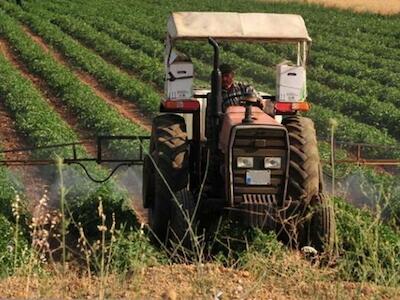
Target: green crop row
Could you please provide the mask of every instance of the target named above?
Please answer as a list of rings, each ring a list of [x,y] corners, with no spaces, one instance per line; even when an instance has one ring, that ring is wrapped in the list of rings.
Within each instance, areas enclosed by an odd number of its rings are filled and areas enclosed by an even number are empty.
[[[376,49],[377,59],[388,54],[387,58],[392,59],[398,56],[389,54],[392,50],[396,51],[398,47],[393,38],[389,38],[392,33],[396,31],[397,26],[389,26],[393,30],[386,29],[384,34],[373,34],[371,30],[371,25],[381,33],[382,27],[386,27],[393,19],[389,20],[382,17],[376,17],[372,23],[368,25],[368,30],[362,30],[366,17],[364,15],[359,18],[357,14],[353,14],[347,15],[343,12],[337,13],[333,10],[322,10],[313,6],[295,5],[296,4],[285,5],[262,3],[252,3],[249,5],[248,1],[242,1],[241,4],[235,2],[234,11],[251,11],[285,13],[297,13],[303,15],[311,33],[314,37],[320,33],[328,34],[330,40],[344,38],[350,38],[351,42],[349,43],[338,40],[337,43],[345,45],[353,45],[354,40],[357,49],[362,49],[366,46],[365,53],[371,53],[371,50]],[[160,20],[166,21],[167,14],[171,11],[188,10],[201,10],[218,9],[222,3],[213,4],[202,2],[197,4],[191,3],[180,2],[164,4],[163,6],[156,9],[152,3],[143,3],[139,6],[132,7],[132,4],[128,2],[121,2],[118,7],[113,6],[111,10],[110,4],[103,1],[97,1],[96,5],[92,5],[90,1],[74,1],[74,3],[62,3],[62,11],[73,10],[79,15],[79,10],[88,12],[94,16],[103,15],[108,12],[119,13],[122,20],[129,16],[146,15],[147,24],[160,24]],[[148,35],[155,36],[162,41],[165,36],[165,28],[161,26],[143,26],[143,24],[139,24],[134,28],[139,28]],[[60,3],[50,3],[42,1],[35,1],[34,6],[49,8],[55,12],[60,12]],[[395,43],[392,48],[385,47],[381,42],[388,36],[387,41],[391,44]],[[356,23],[353,18],[358,18],[360,22]],[[362,38],[361,40],[356,40],[355,35]],[[318,51],[318,39],[315,39],[317,49]],[[233,5],[231,3],[227,3],[228,7]],[[370,39],[376,37],[376,41]],[[346,28],[342,23],[346,23]]]
[[[33,88],[30,82],[22,78],[12,67],[2,55],[0,55],[0,94],[8,111],[10,112],[15,122],[17,129],[24,134],[26,142],[37,147],[63,143],[72,143],[78,141],[78,137],[67,125],[61,118],[49,105],[41,96],[38,91]],[[57,149],[36,151],[33,154],[40,158],[44,158],[49,157],[49,154],[55,152],[55,154],[63,156],[66,152],[64,148]],[[84,148],[79,147],[79,153]]]
[[[332,72],[324,71],[319,68],[318,72],[311,72],[311,75],[316,74],[317,81],[321,75],[324,77],[320,79],[328,79],[324,83],[333,88],[343,88],[347,91],[356,93],[362,96],[368,95],[376,98],[380,100],[386,100],[395,104],[399,103],[400,93],[397,89],[384,86],[376,83],[372,80],[361,80],[352,77],[339,75]],[[125,30],[115,22],[88,16],[90,23],[95,25],[98,30],[106,32],[112,36],[123,40],[128,46],[132,46],[137,49],[142,45],[146,54],[154,55],[155,52],[149,49],[157,49],[156,54],[160,55],[162,50],[160,43],[156,44],[154,40],[150,42],[148,38],[132,30]],[[271,52],[267,53],[266,49],[253,45],[239,44],[228,44],[223,47],[236,53],[241,57],[250,58],[259,63],[275,64],[283,58],[275,54],[271,57]],[[147,30],[151,26],[148,19],[135,17],[134,22]],[[204,54],[208,60],[211,55],[209,49],[204,53],[205,47],[198,50]],[[71,20],[68,25],[65,29],[75,23]],[[92,29],[90,36],[95,36]],[[82,24],[76,24],[77,27],[82,27]],[[347,63],[352,66],[352,61]],[[314,76],[310,76],[311,79],[315,79]],[[321,53],[322,58],[325,55]]]
[[[318,82],[323,83],[331,89],[342,90],[356,95],[368,102],[372,97],[373,101],[377,100],[384,103],[390,103],[398,107],[400,103],[400,90],[397,88],[378,84],[373,80],[368,80],[370,79],[363,80],[347,75],[338,75],[337,73],[326,70],[322,67],[316,66],[308,69],[308,77]]]
[[[164,45],[159,41],[155,40],[150,37],[139,32],[134,28],[129,28],[122,26],[117,22],[111,19],[106,18],[97,16],[95,17],[88,15],[86,11],[79,14],[74,13],[75,18],[81,17],[81,19],[93,26],[98,31],[102,31],[106,33],[115,39],[123,43],[132,49],[137,49],[142,51],[149,56],[158,60],[162,62],[165,54],[164,49]]]
[[[355,60],[360,62],[371,68],[385,68],[393,71],[394,72],[400,72],[400,62],[395,59],[399,54],[396,49],[383,47],[385,46],[369,43],[361,42],[350,38],[335,36],[334,40],[325,32],[317,32],[313,37],[314,42],[312,48],[314,53],[314,49],[321,52],[330,53],[349,60]]]
[[[398,101],[399,92],[393,88],[387,91],[387,83],[386,79],[382,79],[385,81],[385,85],[376,84],[370,79],[365,82],[360,81],[356,78],[353,78],[353,82],[344,86],[346,90],[350,92],[355,91],[350,86],[356,86],[358,87],[357,91],[363,91],[365,96],[367,93],[371,96],[375,96],[380,100],[387,99],[396,104]],[[267,57],[272,54],[265,51],[257,51],[261,48],[253,45],[227,45],[226,49],[233,50],[243,58],[242,54],[247,54],[257,60],[257,62],[269,62],[272,60]],[[152,26],[147,18],[134,16],[134,21],[136,24],[140,23],[139,27],[146,31]],[[333,80],[340,81],[339,77],[340,76],[330,72],[328,76],[334,77]],[[353,61],[350,61],[346,70],[351,71],[353,65]],[[360,64],[359,69],[364,70],[363,72],[370,77],[365,70],[365,65]],[[384,72],[389,74],[393,72],[384,69],[381,71],[377,71],[378,74]],[[275,64],[278,61],[279,57],[275,56],[273,60]],[[324,57],[326,53],[317,53],[320,57]],[[382,76],[376,74],[377,79],[381,81]],[[204,47],[198,50],[204,53]],[[393,78],[392,82],[397,82],[396,78]],[[207,59],[209,59],[210,53],[207,54]],[[133,20],[130,24],[131,28],[133,25]],[[124,22],[126,22],[127,18],[123,18]],[[363,87],[359,87],[361,82]],[[371,91],[375,92],[371,95]],[[249,48],[252,51],[248,52]],[[314,51],[312,57],[314,57]]]
[[[29,26],[35,33],[39,35],[48,43],[63,54],[73,65],[89,73],[104,86],[118,95],[130,100],[136,104],[142,109],[150,113],[154,112],[159,107],[160,98],[159,94],[149,85],[144,83],[125,73],[120,71],[118,68],[111,65],[92,52],[75,41],[61,31],[58,27],[39,17],[23,11],[19,8],[3,1],[0,5],[10,14]]]
[[[321,65],[325,68],[329,69],[341,74],[346,74],[357,78],[368,79],[372,79],[382,84],[396,87],[400,87],[400,74],[396,74],[393,70],[384,68],[368,68],[363,64],[359,62],[354,60],[350,61],[335,55],[313,53],[312,58],[312,63],[315,65]]]
[[[331,36],[340,35],[348,36],[354,38],[364,38],[377,44],[384,43],[389,47],[397,48],[396,38],[396,32],[400,22],[395,18],[373,17],[370,22],[365,15],[359,16],[354,13],[347,14],[342,12],[338,14],[335,10],[330,10],[326,9],[322,10],[318,7],[313,5],[309,6],[304,5],[271,3],[256,3],[248,0],[233,4],[229,1],[220,1],[217,3],[211,3],[208,1],[193,3],[182,1],[177,1],[165,4],[155,10],[154,4],[149,2],[141,4],[139,8],[132,3],[127,1],[120,3],[118,9],[126,15],[131,15],[137,13],[137,15],[145,15],[150,23],[158,23],[161,18],[166,16],[169,12],[174,11],[190,10],[199,11],[209,10],[216,11],[221,10],[221,7],[231,8],[232,11],[247,12],[296,13],[302,15],[309,26],[311,31],[315,28],[316,31],[329,32]],[[163,28],[159,27],[157,32],[163,34]],[[355,22],[356,18],[360,22]],[[153,33],[156,30],[152,28]]]
[[[313,104],[310,111],[305,114],[305,115],[311,118],[315,123],[318,136],[320,139],[327,140],[330,135],[330,128],[331,120],[336,120],[338,124],[336,131],[336,140],[354,143],[365,143],[370,144],[399,146],[399,142],[386,133],[372,126],[356,122],[351,118],[337,113],[337,112],[322,106]],[[372,155],[376,155],[376,157],[383,157],[387,158],[392,157],[400,157],[399,151],[389,151],[385,149],[377,149],[369,152]]]
[[[15,125],[19,133],[23,134],[29,146],[36,147],[65,143],[77,142],[78,138],[75,133],[48,104],[30,82],[25,78],[0,54],[0,97],[15,121]],[[120,188],[112,181],[101,185],[92,183],[84,174],[83,170],[77,167],[70,167],[65,172],[73,172],[76,177],[80,178],[79,182],[68,187],[67,201],[72,215],[77,222],[87,225],[88,229],[94,229],[97,222],[96,209],[98,198],[102,198],[108,214],[115,211],[120,216],[125,215],[127,220],[133,225],[135,218],[128,208],[127,192]],[[72,148],[58,148],[44,151],[34,151],[34,158],[48,158],[57,155],[64,158],[72,158]],[[103,170],[94,163],[86,163],[87,170],[96,178],[104,178],[109,171]],[[11,194],[10,188],[1,185],[3,180],[0,176],[1,200],[10,198]],[[89,157],[83,146],[76,146],[77,157]],[[3,21],[0,21],[0,30],[3,30]],[[50,171],[57,177],[54,167]],[[11,216],[11,211],[4,214]],[[1,212],[6,208],[2,206]]]
[[[319,27],[317,26],[319,19],[314,20],[314,17],[307,15],[306,19],[310,24],[314,32],[327,32],[333,37],[345,38],[349,38],[361,46],[359,48],[365,51],[368,47],[367,43],[381,47],[389,51],[393,51],[398,53],[398,45],[394,37],[389,34],[390,30],[384,34],[378,34],[374,33],[370,30],[362,32],[359,28],[360,24],[355,24],[351,25],[346,28],[341,27],[338,26],[340,21],[334,20],[337,26],[332,26],[332,23],[326,22],[320,22]]]
[[[159,53],[157,49],[163,48],[162,44],[156,41],[149,39],[134,32],[128,36],[124,33],[123,37],[125,41],[129,38],[130,44],[138,45],[136,40],[139,36],[140,46],[140,50],[136,50],[123,42],[114,39],[107,33],[100,32],[85,22],[70,16],[58,16],[54,15],[52,18],[52,23],[57,24],[62,30],[92,49],[105,58],[110,59],[119,66],[135,72],[139,72],[138,76],[144,80],[148,80],[155,84],[160,90],[164,85],[164,70],[163,63],[164,54]],[[198,60],[194,59],[196,67],[196,78],[201,80],[208,79],[211,73],[211,69]],[[117,27],[115,23],[111,27],[107,27],[108,21],[103,19],[103,28],[108,28],[104,31],[112,31],[117,35],[114,31]],[[100,25],[101,20],[96,18],[95,24]],[[142,61],[146,61],[146,65],[137,65]],[[147,74],[152,74],[152,78],[148,78]],[[161,55],[155,57],[156,53]],[[120,31],[118,34],[120,36]]]
[[[162,63],[164,59],[164,47],[162,43],[145,36],[138,32],[133,30],[128,30],[117,23],[100,17],[95,18],[89,17],[84,17],[85,21],[71,16],[62,16],[54,14],[52,17],[53,23],[58,25],[61,29],[105,57],[112,57],[115,63],[121,67],[137,72],[138,68],[135,62],[132,58],[137,59],[136,54],[138,50],[147,56],[146,60],[157,68],[152,70],[151,66],[140,68],[140,71],[156,73],[158,74],[152,81],[160,90],[164,84],[164,69]],[[195,58],[193,60],[195,66],[196,78],[201,80],[208,79],[211,73],[211,68]],[[43,17],[43,12],[39,12]]]
[[[357,123],[348,118],[328,109],[323,108],[320,106],[315,105],[309,115],[313,117],[315,121],[318,125],[319,133],[322,137],[327,137],[329,133],[327,124],[329,124],[329,118],[335,118],[339,120],[338,137],[343,140],[356,141],[371,143],[375,143],[379,141],[384,144],[396,144],[396,141],[373,127]],[[113,33],[112,36],[127,44],[133,44],[135,36],[139,34],[134,30],[130,30],[122,25],[118,25],[114,23],[112,28],[109,26],[105,26],[109,32]],[[197,60],[194,60],[195,64],[195,69],[199,72],[199,66],[204,67],[201,75],[205,76],[209,74],[210,68],[206,65],[197,62]],[[148,37],[141,36],[141,40],[146,47],[155,41]],[[255,85],[261,90],[270,90],[269,86],[266,87],[260,84]],[[207,50],[209,54],[211,54],[210,50]],[[128,33],[133,32],[131,35]],[[196,45],[192,47],[198,47]]]
[[[126,27],[123,37],[124,35],[125,40],[123,41],[126,42],[132,41],[132,35],[131,37],[127,34],[128,32]],[[322,115],[329,115],[329,117],[321,118],[326,121],[330,117],[337,117],[337,114],[336,114],[331,111],[330,111]],[[335,101],[331,100],[327,104],[331,106],[334,105],[339,105],[343,102],[341,101]],[[204,56],[208,55],[212,55],[209,49],[203,49],[206,47],[204,47],[200,49],[205,51],[202,51]],[[382,137],[378,140],[385,140],[387,136],[388,135],[385,135],[372,133],[371,136],[378,136]],[[115,28],[121,32],[121,27],[124,29],[124,27],[121,26],[118,27],[115,23],[114,25],[114,29]],[[355,138],[346,134],[345,136],[351,140],[355,141]],[[346,128],[356,128],[360,126],[358,126],[346,126]],[[195,48],[199,49],[198,45],[193,46],[193,48]],[[318,116],[320,116],[320,114],[316,114],[317,121],[318,123]],[[357,138],[359,137],[366,136],[357,134]],[[371,129],[367,126],[365,130],[366,131]],[[374,139],[370,140],[371,141],[369,142],[376,141],[375,137]],[[147,40],[142,38],[142,42]],[[345,114],[349,111],[344,110]],[[105,27],[109,28],[109,25]],[[253,75],[251,74],[246,74],[249,75]],[[345,122],[346,124],[349,122]],[[326,128],[326,125],[325,127],[322,128]],[[316,86],[319,87],[321,86]],[[327,102],[322,102],[325,103]]]
[[[149,56],[155,65],[163,62],[164,56],[164,48],[163,44],[134,30],[129,29],[114,21],[98,17],[89,17],[82,15],[80,20],[71,16],[57,16],[54,14],[53,19],[53,23],[57,24],[65,31],[69,33],[74,37],[101,54],[104,50],[97,50],[106,48],[110,51],[117,52],[116,56],[120,57],[116,63],[120,66],[135,71],[135,66],[128,56],[123,54],[129,53],[129,57],[136,55],[127,48],[138,49]],[[209,79],[212,70],[209,64],[206,64],[196,58],[192,58],[195,68],[196,82],[204,86],[210,86],[204,81]],[[163,85],[160,80],[152,81],[161,89]],[[249,78],[240,76],[241,80],[248,82],[253,81]],[[160,65],[158,71],[161,75],[164,72]],[[109,43],[111,38],[119,42]],[[98,32],[104,32],[101,39]],[[74,28],[78,28],[79,32],[77,35]],[[110,43],[116,45],[116,47],[110,47]],[[88,44],[86,40],[95,41]],[[90,23],[94,28],[93,28],[84,22]],[[43,15],[43,11],[38,13]],[[123,48],[120,44],[124,44]],[[270,91],[271,87],[267,89]]]
[[[309,97],[313,102],[350,116],[354,119],[359,121],[376,127],[386,131],[398,139],[400,138],[400,125],[398,121],[400,117],[400,111],[397,107],[390,103],[381,103],[372,98],[364,97],[360,97],[354,94],[345,92],[338,89],[337,90],[331,89],[326,86],[315,81],[309,81],[308,83]]]
[[[343,88],[347,91],[356,93],[361,96],[368,95],[377,99],[390,102],[397,104],[400,98],[400,94],[399,90],[393,87],[397,85],[399,81],[393,69],[393,63],[398,61],[392,60],[392,64],[370,70],[367,65],[360,63],[356,58],[347,61],[343,68],[341,68],[338,75],[333,72],[325,73],[323,77],[329,76],[330,80],[324,83],[333,88]],[[240,56],[264,64],[275,64],[282,60],[283,56],[273,55],[273,59],[269,57],[274,53],[268,52],[260,47],[255,45],[237,44],[228,44],[223,48],[234,52]],[[327,57],[327,52],[318,51],[319,42],[316,40],[311,57],[311,64],[315,57]],[[135,23],[141,23],[140,28],[145,28],[145,31],[150,26],[148,18],[140,18],[135,16]],[[357,66],[357,77],[353,77],[351,81],[347,75],[342,81],[341,78],[347,72],[353,72],[354,66]],[[339,82],[339,85],[328,85],[332,81]],[[358,77],[361,73],[366,80],[359,80]],[[379,56],[371,60],[376,63],[379,59]],[[358,57],[362,57],[364,53],[358,53]],[[310,79],[318,80],[318,78],[311,76]],[[342,56],[334,55],[336,60]],[[325,69],[330,67],[324,64]],[[388,87],[388,81],[392,86]],[[390,74],[384,76],[381,74]],[[373,73],[372,77],[370,72]],[[328,51],[334,53],[336,52]]]
[[[67,16],[58,16],[51,21],[60,27],[64,31],[82,42],[87,46],[94,49],[102,56],[122,66],[123,67],[134,71],[137,77],[141,78],[142,80],[154,82],[159,86],[163,86],[164,78],[163,65],[158,60],[154,60],[139,50],[135,50],[117,41],[112,39],[106,34],[97,31],[83,22],[79,22]]]
[[[400,98],[400,92],[396,88],[388,86],[388,82],[393,86],[399,84],[398,76],[393,72],[394,70],[390,68],[393,64],[371,70],[364,64],[360,63],[355,59],[348,61],[340,68],[336,64],[335,68],[341,74],[345,74],[349,72],[353,75],[354,66],[358,67],[356,71],[357,77],[362,74],[365,79],[364,81],[354,77],[352,80],[346,80],[351,77],[346,77],[346,79],[341,80],[341,75],[336,74],[333,72],[323,74],[324,78],[328,75],[330,79],[327,83],[333,82],[340,83],[339,86],[333,83],[331,87],[334,88],[343,88],[349,92],[354,92],[361,96],[365,96],[368,95],[377,99],[390,102],[397,104]],[[228,45],[228,48],[237,50],[244,48],[240,53],[235,51],[234,52],[238,54],[246,53],[249,55],[245,58],[252,57],[258,57],[262,59],[262,62],[268,62],[268,57],[271,53],[269,52],[267,56],[265,50],[262,55],[256,51],[257,47],[253,45],[247,45],[247,47],[243,47],[243,45]],[[148,31],[151,26],[151,20],[147,17],[134,16],[136,24],[140,23],[139,28],[143,28],[144,31]],[[323,58],[327,57],[330,59],[326,52],[319,52],[318,49],[318,40],[315,47],[317,51],[313,51],[311,57]],[[340,60],[340,55],[335,55],[335,59],[331,61],[335,64],[338,59]],[[158,10],[157,18],[162,18],[162,12]],[[372,61],[379,61],[379,56],[373,59]],[[362,57],[363,53],[359,53],[358,56]],[[330,67],[330,63],[328,67],[325,63],[324,68]],[[121,18],[121,20],[126,20],[126,18]],[[252,50],[250,52],[246,51],[250,49]],[[373,81],[382,83],[378,84]],[[375,107],[374,103],[370,104]],[[311,79],[314,79],[311,75]],[[395,60],[392,61],[397,63]]]
[[[122,117],[118,112],[107,104],[100,98],[87,86],[79,81],[79,79],[66,67],[54,60],[51,56],[47,54],[26,35],[18,24],[1,11],[1,30],[11,43],[19,56],[27,65],[30,70],[44,79],[49,87],[62,99],[69,109],[77,115],[80,123],[85,127],[91,130],[98,135],[106,135],[119,134],[132,135],[146,133],[139,126]],[[29,19],[43,25],[41,27],[37,26],[37,30],[48,27],[49,24],[33,16]],[[116,150],[123,151],[123,149],[114,149]]]

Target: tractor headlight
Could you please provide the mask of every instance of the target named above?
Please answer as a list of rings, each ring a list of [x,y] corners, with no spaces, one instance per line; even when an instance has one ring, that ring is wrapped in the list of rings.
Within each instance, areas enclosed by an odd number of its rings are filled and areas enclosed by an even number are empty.
[[[253,157],[238,157],[237,160],[237,167],[240,168],[253,168],[254,162],[254,161]]]
[[[264,162],[264,167],[267,169],[280,169],[281,167],[281,157],[265,157]]]

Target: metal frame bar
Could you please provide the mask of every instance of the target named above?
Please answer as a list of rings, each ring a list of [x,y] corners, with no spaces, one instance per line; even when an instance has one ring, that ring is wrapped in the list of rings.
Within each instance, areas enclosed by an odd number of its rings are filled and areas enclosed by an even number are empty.
[[[400,166],[400,160],[380,159],[344,159],[342,160],[335,160],[335,163],[351,163],[361,165],[381,166]],[[328,164],[331,164],[331,162],[325,160],[324,162]]]
[[[105,163],[119,163],[133,165],[143,165],[144,153],[143,154],[142,141],[150,139],[150,136],[133,136],[119,135],[117,136],[100,136],[96,137],[97,153],[96,158],[90,158],[86,157],[82,158],[78,158],[76,146],[84,144],[84,142],[68,143],[46,146],[25,148],[11,149],[0,151],[0,154],[5,153],[30,152],[32,151],[46,149],[54,149],[66,147],[72,147],[72,158],[64,158],[63,160],[65,164],[81,163],[86,162],[97,162],[98,164]],[[139,159],[103,159],[102,152],[103,151],[102,142],[106,141],[109,140],[139,140],[140,144],[139,149]],[[6,160],[0,160],[0,165],[14,166],[18,166],[25,165],[23,166],[36,165],[51,165],[56,163],[55,160],[47,159],[30,159],[10,160],[4,159]]]
[[[355,159],[340,159],[336,160],[334,157],[334,163],[351,163],[359,165],[382,166],[400,166],[400,159],[392,159],[384,158],[380,159],[368,158],[362,158],[362,149],[365,148],[379,149],[396,150],[400,150],[400,146],[390,145],[371,144],[365,143],[356,143],[348,142],[334,141],[334,148],[336,153],[336,145],[343,146],[355,149]],[[325,163],[332,164],[332,161],[324,161]],[[331,143],[331,141],[327,141],[325,142]]]

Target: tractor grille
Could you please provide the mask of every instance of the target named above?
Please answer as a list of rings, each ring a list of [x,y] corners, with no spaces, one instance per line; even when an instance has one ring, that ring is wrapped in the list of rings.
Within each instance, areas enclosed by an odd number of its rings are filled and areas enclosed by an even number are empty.
[[[231,194],[233,197],[233,203],[236,205],[243,203],[269,203],[273,199],[278,201],[282,200],[285,193],[288,152],[288,140],[286,128],[279,126],[260,127],[256,128],[252,126],[245,126],[247,127],[237,129],[235,134],[231,152],[232,158],[232,165],[231,169],[232,175],[232,184],[230,184]],[[241,169],[237,167],[237,158],[241,156],[254,158],[254,166],[250,170],[266,170],[264,166],[264,157],[281,157],[281,169],[271,169],[271,181],[269,185],[250,185],[246,184],[246,169]]]
[[[256,227],[261,229],[274,230],[275,228],[276,214],[277,208],[276,195],[254,194],[243,194],[243,201],[237,206],[245,214],[242,214],[243,221],[246,226]]]
[[[242,197],[242,204],[260,204],[275,205],[276,203],[276,195],[256,194],[243,194]]]

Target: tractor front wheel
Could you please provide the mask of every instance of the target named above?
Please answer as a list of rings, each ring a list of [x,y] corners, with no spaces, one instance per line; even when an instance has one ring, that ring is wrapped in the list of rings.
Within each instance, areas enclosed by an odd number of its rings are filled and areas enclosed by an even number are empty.
[[[312,245],[317,251],[332,254],[334,249],[335,241],[335,235],[336,227],[334,213],[334,209],[330,197],[323,193],[321,193],[311,200],[308,210],[310,214],[310,219],[305,223],[303,234],[303,246]]]
[[[286,215],[290,220],[289,229],[285,230],[286,233],[294,233],[293,236],[285,236],[284,239],[293,242],[297,247],[309,245],[321,252],[333,247],[335,236],[335,219],[331,198],[324,194],[323,179],[315,128],[311,119],[299,116],[292,116],[284,119],[282,123],[286,126],[289,134],[290,146],[290,152],[289,173],[287,198],[290,203],[296,203],[295,208],[290,211],[291,217],[286,211]],[[298,240],[293,241],[293,237]]]

